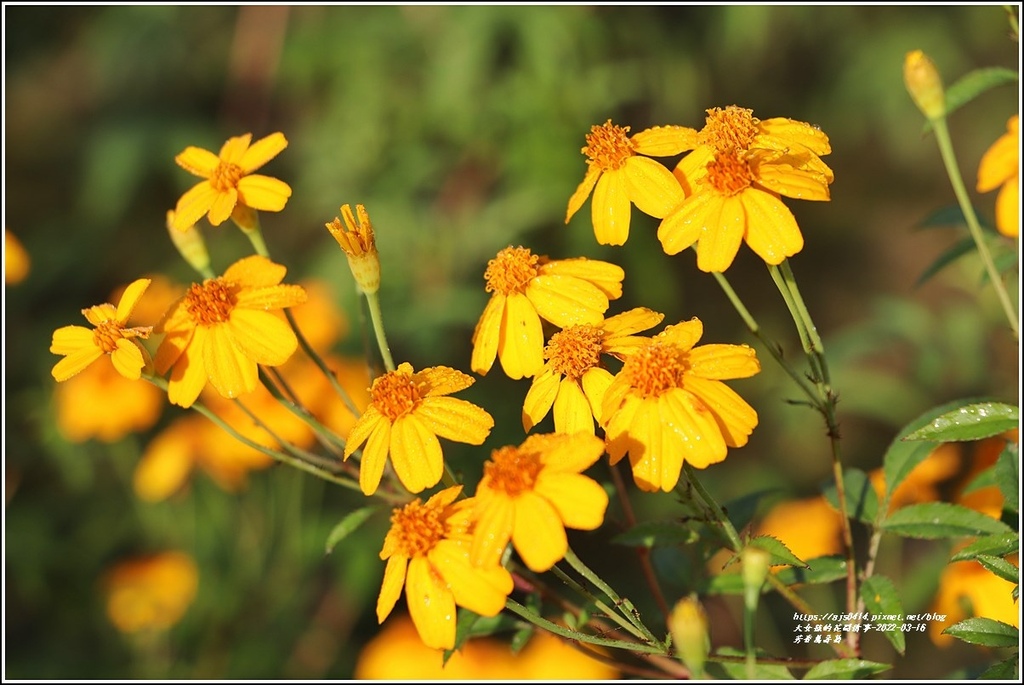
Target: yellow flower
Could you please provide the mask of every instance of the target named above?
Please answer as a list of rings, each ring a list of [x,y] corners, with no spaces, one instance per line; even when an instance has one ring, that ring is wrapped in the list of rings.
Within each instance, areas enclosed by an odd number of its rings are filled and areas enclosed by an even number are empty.
[[[1012,115],[1007,124],[1007,132],[995,141],[983,156],[979,166],[977,184],[977,192],[990,192],[1001,185],[996,201],[996,226],[999,232],[1010,237],[1017,237],[1019,233],[1020,192],[1019,177],[1019,151],[1020,146],[1019,133],[1019,115]]]
[[[509,539],[530,570],[545,572],[565,556],[568,546],[565,527],[592,531],[601,525],[608,502],[607,494],[599,484],[581,473],[595,463],[605,450],[602,440],[586,433],[531,435],[518,447],[508,446],[493,451],[491,460],[484,464],[484,475],[477,489],[476,526],[472,542],[472,561],[478,565],[497,564]]]
[[[890,496],[889,512],[910,504],[942,500],[938,486],[958,473],[961,463],[960,446],[956,443],[944,443],[939,445],[923,460],[915,466]],[[885,481],[883,468],[877,468],[868,475],[879,499],[885,494]]]
[[[380,263],[373,228],[366,211],[363,205],[356,205],[358,220],[353,216],[350,206],[346,204],[341,207],[344,224],[337,218],[325,225],[344,252],[357,286],[362,293],[369,295],[378,292],[380,284]]]
[[[941,634],[944,629],[970,616],[988,618],[1019,627],[1019,612],[1017,604],[1012,595],[1015,584],[997,576],[976,561],[961,561],[946,565],[939,581],[939,588],[929,612],[945,615],[945,620],[936,620],[928,623],[929,636],[936,645],[946,648],[956,641],[952,636]],[[1009,555],[1006,560],[1018,566],[1016,555]],[[964,607],[966,601],[972,609],[971,614],[966,613]]]
[[[181,552],[171,551],[121,562],[108,572],[104,580],[107,615],[117,629],[125,633],[166,630],[178,622],[183,616],[195,597],[198,586],[198,570],[192,558]]]
[[[92,364],[72,379],[57,386],[54,391],[58,426],[61,433],[68,441],[83,442],[92,438],[105,442],[115,442],[130,433],[147,429],[155,423],[159,416],[164,403],[163,391],[150,383],[141,383],[126,379],[109,363]]]
[[[587,173],[568,203],[566,219],[567,224],[593,191],[592,216],[595,235],[600,244],[623,245],[628,237],[632,202],[642,211],[657,218],[662,218],[683,199],[683,194],[669,171],[662,165],[644,156],[672,156],[692,148],[696,142],[697,131],[679,126],[653,127],[628,138],[629,127],[614,126],[609,118],[605,124],[592,126],[581,152],[588,157]]]
[[[611,300],[621,296],[624,271],[616,265],[601,261],[582,258],[552,261],[534,254],[527,248],[511,246],[502,250],[489,262],[484,274],[487,289],[492,295],[477,324],[472,339],[473,345],[471,368],[475,372],[485,376],[498,356],[505,373],[512,379],[534,376],[543,366],[544,341],[541,322],[542,318],[561,328],[575,324],[599,324]]]
[[[93,329],[72,325],[57,329],[53,334],[50,352],[65,356],[52,368],[52,376],[59,382],[65,381],[83,370],[105,354],[110,355],[110,360],[119,373],[130,380],[138,380],[144,367],[150,362],[148,352],[137,340],[148,338],[152,326],[126,327],[129,316],[150,283],[150,279],[139,279],[130,284],[116,306],[106,303],[82,310],[83,315],[93,325]]]
[[[781,540],[801,561],[839,553],[843,551],[842,526],[842,516],[820,495],[803,499],[786,501],[776,504],[755,528],[755,535],[769,535]]]
[[[27,251],[14,234],[5,228],[4,262],[5,266],[5,284],[18,284],[26,278],[29,272],[31,261]]]
[[[191,406],[208,380],[225,397],[236,397],[255,388],[258,380],[258,364],[276,366],[285,362],[297,348],[296,336],[278,310],[306,302],[306,292],[298,285],[280,285],[287,268],[255,255],[238,261],[228,268],[222,277],[207,279],[201,284],[193,284],[188,291],[171,309],[157,327],[157,331],[166,334],[156,353],[155,366],[160,375],[170,372],[168,395],[170,402],[185,407]]]
[[[413,494],[439,482],[443,471],[443,456],[437,437],[475,445],[482,444],[493,427],[494,420],[486,411],[466,401],[445,396],[467,388],[475,382],[472,377],[448,367],[430,367],[414,373],[410,363],[401,363],[398,368],[375,379],[371,387],[371,403],[350,431],[344,454],[345,460],[366,441],[360,464],[360,485],[364,494],[371,495],[377,490],[388,455],[403,486]]]
[[[440,491],[424,503],[417,499],[403,507],[395,509],[380,555],[387,563],[376,609],[378,622],[382,623],[396,603],[404,585],[407,606],[420,637],[429,648],[452,649],[455,639],[456,606],[461,606],[483,616],[496,616],[504,607],[506,598],[513,588],[513,580],[508,571],[498,565],[482,568],[474,566],[470,560],[470,529],[475,502],[470,498],[454,503],[461,491],[461,485]]]
[[[250,145],[252,133],[227,139],[218,155],[201,148],[190,146],[175,157],[176,163],[187,171],[204,179],[184,194],[177,203],[173,219],[173,227],[178,230],[188,230],[205,214],[212,225],[220,225],[235,213],[250,214],[248,210],[281,211],[292,193],[291,188],[284,182],[274,178],[252,173],[278,155],[288,145],[285,136],[278,131]],[[243,216],[240,223],[249,224],[247,217]]]
[[[667,328],[626,358],[622,369],[605,392],[602,408],[602,421],[606,430],[607,448],[613,465],[628,453],[635,481],[639,488],[646,491],[671,490],[677,482],[684,461],[698,469],[725,459],[728,447],[743,447],[757,422],[757,414],[744,400],[721,381],[752,376],[761,370],[753,349],[745,345],[711,344],[694,347],[704,331],[701,322],[695,318]]]
[[[612,317],[597,325],[581,324],[570,326],[552,335],[545,350],[545,357],[548,361],[541,373],[535,376],[525,399],[522,418],[526,432],[543,419],[553,407],[556,433],[594,432],[594,419],[600,420],[601,404],[605,390],[612,380],[612,374],[601,365],[600,354],[610,354],[620,359],[648,339],[633,334],[650,328],[661,322],[663,315],[645,308],[637,308]]]

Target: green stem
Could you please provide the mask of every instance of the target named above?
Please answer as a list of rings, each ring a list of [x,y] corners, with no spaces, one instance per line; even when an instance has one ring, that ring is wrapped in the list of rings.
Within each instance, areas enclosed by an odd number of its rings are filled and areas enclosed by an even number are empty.
[[[818,364],[818,368],[827,393],[831,392],[831,381],[827,363],[824,356],[824,347],[815,325],[801,295],[790,265],[788,260],[784,260],[778,267],[793,299],[793,303],[800,318],[811,347],[811,351]]]
[[[286,308],[284,312],[288,322],[295,334],[301,348],[320,370],[327,379],[336,393],[342,400],[353,415],[358,417],[361,413],[347,392],[340,384],[336,376],[319,354],[315,351],[302,333],[292,312]]]
[[[638,639],[647,641],[647,637],[636,627],[628,621],[588,590],[563,571],[556,565],[551,568],[552,573],[572,589],[594,604],[595,607],[611,620]]]
[[[1018,20],[1014,12],[1014,6],[1004,5],[1004,9],[1007,13],[1009,22],[1015,39],[1019,41],[1019,27]]]
[[[243,233],[249,240],[257,254],[269,259],[270,257],[269,251],[263,237],[258,221],[256,227],[252,229],[243,228],[239,226]]]
[[[747,679],[752,681],[756,679],[756,653],[754,645],[754,621],[756,614],[756,608],[757,602],[755,598],[753,606],[745,602],[744,607],[744,638],[746,675]]]
[[[721,526],[724,535],[732,547],[732,550],[738,554],[742,551],[744,544],[735,528],[719,504],[704,487],[698,478],[692,466],[688,463],[684,463],[684,471],[688,481],[717,521]]]
[[[258,416],[239,399],[235,398],[234,402],[253,422],[257,426],[264,431],[291,456],[329,472],[333,472],[337,467],[337,463],[303,449],[283,439],[276,433]]]
[[[647,654],[668,655],[668,650],[661,644],[649,645],[599,637],[574,631],[547,620],[532,612],[524,606],[511,599],[506,599],[506,608],[530,623],[560,636],[580,642],[627,650],[636,653]]]
[[[1017,317],[1001,277],[993,261],[959,170],[945,118],[944,117],[931,120],[946,171],[963,214],[967,222],[969,231],[976,245],[990,280],[993,285],[1015,338],[1019,340],[1019,325]]]
[[[386,339],[378,293],[368,293],[366,296],[376,340],[384,362],[386,371],[394,371],[396,367],[392,358],[389,346]]]
[[[340,457],[343,453],[346,443],[343,439],[321,423],[302,405],[298,402],[298,398],[288,389],[289,394],[294,397],[294,401],[286,396],[278,389],[277,384],[287,389],[287,385],[278,370],[270,368],[263,378],[264,385],[277,401],[287,408],[290,412],[308,425],[313,431],[319,443],[326,449]],[[273,375],[275,382],[270,382],[268,375]],[[265,373],[261,367],[261,375]]]

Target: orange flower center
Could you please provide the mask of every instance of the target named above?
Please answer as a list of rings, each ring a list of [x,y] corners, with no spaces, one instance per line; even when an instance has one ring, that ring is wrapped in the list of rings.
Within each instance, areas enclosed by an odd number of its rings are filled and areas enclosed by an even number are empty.
[[[732,196],[750,186],[754,180],[748,161],[741,159],[738,149],[726,152],[721,152],[708,164],[705,182],[721,195]]]
[[[103,352],[108,354],[116,350],[118,340],[124,337],[121,328],[116,321],[104,321],[97,326],[94,331],[94,342]]]
[[[544,467],[537,452],[524,452],[513,446],[507,446],[493,451],[491,460],[484,464],[484,475],[489,481],[489,486],[492,490],[501,491],[512,497],[533,489],[537,476]]]
[[[416,500],[399,509],[395,509],[391,517],[392,531],[396,536],[400,555],[410,557],[426,555],[445,535],[444,511],[442,507],[423,504],[420,500]]]
[[[587,145],[580,150],[589,158],[590,162],[597,165],[604,171],[611,171],[619,169],[624,165],[628,158],[634,155],[634,146],[627,136],[630,127],[620,127],[612,124],[610,118],[605,124],[592,126],[590,133],[586,135]]]
[[[545,358],[551,360],[554,371],[577,380],[588,370],[599,364],[604,332],[601,328],[585,324],[570,326],[552,335],[544,351]]]
[[[193,321],[200,325],[208,326],[227,321],[237,302],[238,285],[222,278],[206,279],[203,284],[192,284],[185,297],[185,306]]]
[[[411,375],[395,371],[391,371],[375,379],[371,388],[371,397],[373,405],[384,415],[393,422],[399,417],[413,410],[421,400],[421,394]]]
[[[749,148],[758,132],[759,120],[753,116],[752,110],[729,105],[726,109],[716,108],[707,109],[706,126],[699,132],[698,141],[702,144],[707,145],[719,152],[737,149],[745,150]]]
[[[219,192],[225,192],[230,189],[237,188],[238,182],[246,174],[241,167],[233,163],[221,161],[213,173],[209,180],[212,187]]]
[[[495,258],[489,261],[484,274],[487,292],[498,292],[505,295],[523,292],[530,281],[538,275],[539,271],[538,265],[539,257],[531,253],[529,249],[521,247],[514,248],[510,246],[500,251]]]
[[[657,397],[670,389],[680,387],[689,366],[684,362],[677,346],[669,343],[661,342],[653,342],[635,352],[626,359],[622,371],[629,380],[631,385],[642,398]]]

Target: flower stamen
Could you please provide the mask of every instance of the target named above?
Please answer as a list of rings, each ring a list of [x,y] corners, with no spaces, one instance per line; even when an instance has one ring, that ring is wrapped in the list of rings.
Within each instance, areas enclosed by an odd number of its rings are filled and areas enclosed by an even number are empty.
[[[502,491],[508,495],[514,497],[523,492],[532,490],[537,477],[543,468],[539,453],[532,451],[523,451],[514,446],[507,446],[493,451],[491,460],[484,464],[484,474],[489,482],[488,487],[493,490]]]
[[[185,297],[185,306],[191,318],[199,325],[207,326],[227,321],[237,302],[237,286],[233,283],[222,278],[208,279],[201,284],[192,284]]]
[[[245,174],[244,170],[236,164],[228,162],[221,161],[218,165],[213,174],[209,180],[212,187],[219,192],[225,192],[230,189],[237,188],[239,181]]]
[[[393,371],[375,379],[371,388],[371,397],[373,405],[385,416],[393,422],[399,417],[412,411],[419,403],[422,398],[420,391],[411,375]]]
[[[584,324],[571,326],[552,335],[544,351],[545,358],[550,360],[554,371],[577,381],[587,371],[599,364],[604,331],[598,327]]]
[[[630,127],[621,127],[612,124],[609,118],[604,125],[592,125],[590,133],[585,136],[587,145],[580,150],[589,158],[591,164],[596,164],[604,171],[613,171],[622,167],[628,158],[634,155],[634,143],[627,137]]]
[[[656,397],[668,390],[682,386],[684,376],[688,367],[675,345],[658,342],[654,342],[638,350],[627,358],[622,370],[641,398]]]
[[[399,509],[395,509],[391,517],[392,529],[401,555],[411,558],[428,554],[445,535],[445,525],[442,508],[423,504],[420,500],[416,500]]]
[[[711,147],[720,152],[738,149],[745,150],[749,148],[758,132],[759,120],[753,116],[752,110],[733,105],[725,108],[711,108],[706,110],[707,114],[705,127],[698,134],[699,143]]]
[[[494,259],[489,260],[484,275],[486,282],[485,292],[498,292],[504,295],[524,292],[527,284],[539,274],[539,256],[535,255],[527,248],[520,247],[514,248],[510,246],[500,251]]]
[[[753,175],[748,162],[741,158],[739,149],[721,152],[707,165],[707,175],[704,181],[709,184],[717,193],[727,196],[732,196],[750,186],[753,181]]]

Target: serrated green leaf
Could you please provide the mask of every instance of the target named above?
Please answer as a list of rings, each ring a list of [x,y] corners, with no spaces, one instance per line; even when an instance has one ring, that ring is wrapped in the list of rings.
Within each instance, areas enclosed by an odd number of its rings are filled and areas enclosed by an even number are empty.
[[[846,561],[836,555],[805,560],[809,568],[786,567],[779,570],[775,575],[786,586],[798,585],[823,584],[846,578]],[[745,590],[740,572],[730,573],[722,573],[709,579],[700,589],[700,594],[720,594],[724,595],[739,594]],[[762,589],[762,594],[773,591],[773,585],[766,582]]]
[[[1014,681],[1019,680],[1019,669],[1018,671],[1019,658],[1015,655],[1005,660],[992,665],[978,676],[978,680],[1009,680]]]
[[[1008,442],[1006,446],[999,456],[993,470],[996,481],[1004,497],[1004,508],[1016,513],[1018,512],[1019,483],[1019,450],[1017,444]]]
[[[914,287],[918,287],[922,285],[944,268],[966,254],[972,253],[977,248],[972,237],[969,236],[960,240],[942,253],[924,270],[915,282]]]
[[[950,562],[965,561],[975,559],[980,555],[1001,556],[1019,551],[1019,533],[1011,531],[983,537],[960,550],[950,558]]]
[[[993,436],[1014,428],[1019,424],[1019,407],[997,402],[982,402],[966,404],[932,419],[927,425],[907,435],[904,439],[908,441],[922,440],[946,442],[975,440]]]
[[[772,566],[784,565],[788,566],[807,567],[806,563],[793,554],[782,541],[769,535],[763,535],[752,538],[748,541],[748,545],[752,546],[767,552],[772,556],[769,563]]]
[[[332,529],[327,537],[325,545],[325,554],[331,554],[335,546],[360,526],[374,513],[380,509],[380,507],[368,506],[353,511],[348,514],[337,524]]]
[[[928,502],[905,506],[892,513],[882,522],[881,527],[883,531],[906,537],[928,539],[999,534],[1009,531],[1009,527],[1000,521],[963,506],[942,502]]]
[[[991,647],[1010,647],[1018,644],[1019,632],[1017,628],[997,620],[980,617],[974,617],[959,622],[942,630],[943,634],[948,634],[968,643]]]
[[[951,114],[986,91],[998,86],[1016,83],[1019,77],[1015,71],[1002,67],[987,67],[972,71],[962,77],[945,90],[945,116],[947,120]],[[928,132],[931,128],[931,123],[927,122],[923,131]]]
[[[878,513],[878,498],[870,479],[863,471],[855,468],[849,468],[844,471],[843,478],[850,517],[868,523],[873,523]],[[823,495],[836,510],[840,509],[837,489],[833,482],[823,489]]]
[[[733,661],[723,661],[707,665],[709,673],[718,680],[725,676],[734,680],[746,680],[748,676],[746,664]],[[795,680],[793,674],[785,667],[781,665],[757,663],[754,670],[754,680],[758,681],[771,680]],[[716,656],[739,658],[745,657],[745,651],[732,647],[724,646],[715,651]],[[763,650],[756,650],[757,656],[763,657],[768,656]],[[720,668],[723,673],[717,673]]]
[[[699,536],[697,532],[684,524],[667,521],[653,521],[641,523],[626,531],[613,537],[610,542],[617,544],[636,547],[650,547],[688,544],[697,540]]]
[[[874,575],[863,582],[860,593],[866,607],[872,614],[890,616],[904,616],[904,611],[902,602],[893,583],[889,578],[879,575]],[[896,650],[902,655],[905,651],[905,637],[900,627],[904,622],[901,619],[898,623],[894,623],[894,628],[883,633]]]
[[[997,576],[1015,584],[1019,582],[1019,569],[1011,563],[1002,557],[984,554],[980,554],[975,558],[980,564]]]
[[[804,680],[845,679],[860,679],[890,669],[891,665],[859,659],[848,658],[831,660],[818,663],[805,674]]]

